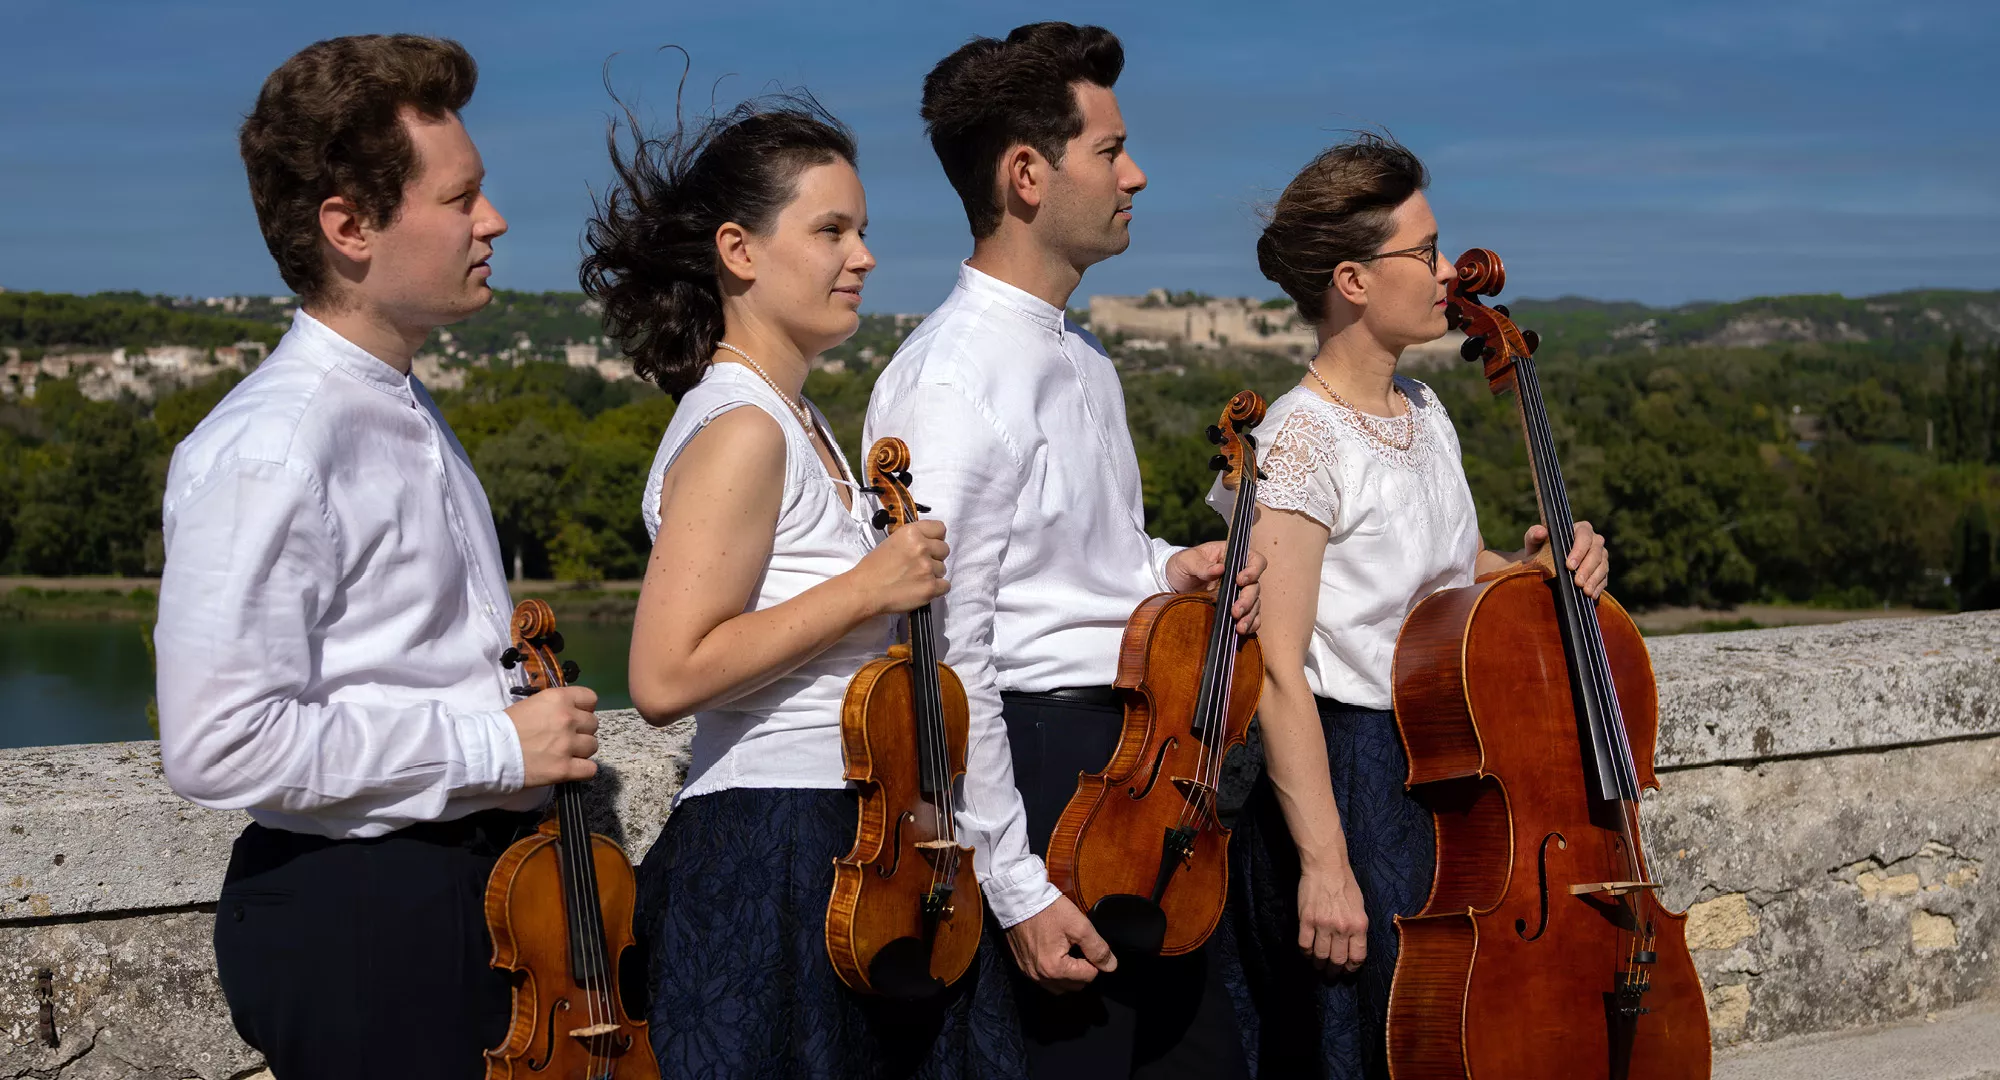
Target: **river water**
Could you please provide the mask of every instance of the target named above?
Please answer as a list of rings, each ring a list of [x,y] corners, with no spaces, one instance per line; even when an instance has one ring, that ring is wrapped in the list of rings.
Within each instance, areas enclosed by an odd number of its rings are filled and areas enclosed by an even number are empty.
[[[156,738],[146,713],[154,692],[154,671],[143,636],[151,624],[133,620],[0,620],[0,748]],[[627,660],[630,624],[574,620],[563,624],[566,657],[581,665],[580,682],[598,691],[600,709],[628,709]]]

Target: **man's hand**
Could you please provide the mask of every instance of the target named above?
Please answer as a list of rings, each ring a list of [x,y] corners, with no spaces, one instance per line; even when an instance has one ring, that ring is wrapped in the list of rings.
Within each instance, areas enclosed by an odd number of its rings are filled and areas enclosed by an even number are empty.
[[[1057,995],[1080,990],[1101,972],[1114,971],[1118,963],[1110,948],[1087,919],[1067,897],[1059,897],[1049,907],[1006,930],[1008,941],[1018,968],[1043,989]],[[1072,955],[1072,946],[1081,952],[1081,957]]]
[[[598,750],[597,721],[593,710],[598,698],[594,691],[581,685],[548,688],[517,703],[506,710],[516,729],[522,752],[526,788],[532,788],[592,778],[598,769],[591,759]]]
[[[1575,522],[1574,537],[1567,564],[1579,585],[1592,600],[1598,598],[1608,584],[1609,558],[1604,539],[1586,522]],[[1526,562],[1541,558],[1545,565],[1553,565],[1544,550],[1548,545],[1548,532],[1545,526],[1538,524],[1526,530],[1520,561]]]
[[[1165,566],[1167,582],[1174,592],[1212,591],[1223,571],[1226,548],[1226,541],[1212,541],[1176,552]],[[1237,578],[1239,592],[1232,614],[1238,619],[1238,632],[1245,635],[1257,632],[1261,617],[1261,602],[1259,580],[1268,560],[1261,552],[1252,549],[1246,553],[1245,565]]]

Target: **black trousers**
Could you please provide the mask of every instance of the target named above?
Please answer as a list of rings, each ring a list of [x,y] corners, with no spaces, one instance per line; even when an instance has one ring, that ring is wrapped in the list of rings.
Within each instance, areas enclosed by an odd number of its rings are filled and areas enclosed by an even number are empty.
[[[1053,1080],[1078,1076],[1225,1080],[1248,1076],[1238,1024],[1224,984],[1218,950],[1206,946],[1182,957],[1120,956],[1117,971],[1100,976],[1081,992],[1057,995],[1042,990],[1009,964],[1033,1076]],[[1077,773],[1101,771],[1115,751],[1123,721],[1123,709],[1107,691],[1104,703],[1069,700],[1038,694],[1003,693],[1003,714],[1008,730],[1017,786],[1023,796],[1032,851],[1045,858],[1051,832],[1076,788]]]
[[[420,1078],[477,1080],[485,1075],[484,1050],[500,1045],[509,1026],[511,1003],[508,975],[490,967],[492,945],[483,914],[483,896],[490,871],[508,844],[532,830],[540,815],[487,811],[457,821],[420,824],[371,840],[335,840],[250,825],[236,840],[218,905],[214,944],[218,971],[236,1030],[282,1080]]]

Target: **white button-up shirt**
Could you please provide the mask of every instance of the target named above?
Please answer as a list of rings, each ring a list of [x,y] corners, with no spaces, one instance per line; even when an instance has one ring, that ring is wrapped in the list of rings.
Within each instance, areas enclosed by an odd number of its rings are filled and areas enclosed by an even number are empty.
[[[973,840],[984,895],[1000,924],[1010,926],[1042,910],[1058,896],[1040,859],[1031,854],[1022,802],[1014,782],[999,693],[1112,684],[1125,623],[1145,597],[1166,590],[1165,563],[1177,548],[1146,535],[1139,474],[1117,372],[1096,339],[1067,320],[1062,309],[964,265],[956,288],[907,339],[875,384],[864,432],[864,446],[891,434],[910,445],[913,496],[948,526],[950,593],[939,601],[945,658],[966,685],[972,730],[960,826]]]
[[[166,556],[155,636],[162,757],[167,778],[179,794],[206,807],[244,810],[269,827],[333,837],[373,837],[415,822],[455,819],[488,808],[530,809],[544,801],[546,790],[523,791],[522,751],[506,709],[511,680],[496,659],[509,643],[511,606],[488,502],[461,446],[419,383],[301,312],[273,354],[226,396],[172,455],[164,506]]]

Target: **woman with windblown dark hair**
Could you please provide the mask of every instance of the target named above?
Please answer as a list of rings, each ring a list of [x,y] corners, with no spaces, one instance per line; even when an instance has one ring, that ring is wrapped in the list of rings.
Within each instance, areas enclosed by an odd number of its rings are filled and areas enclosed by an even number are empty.
[[[807,97],[748,103],[664,138],[645,138],[628,111],[636,144],[628,157],[610,136],[615,182],[589,223],[582,281],[637,370],[679,401],[646,484],[642,513],[654,543],[636,613],[629,672],[633,702],[653,725],[695,714],[692,762],[672,814],[639,869],[639,934],[648,941],[652,1039],[664,1076],[1011,1076],[1020,1055],[1001,978],[980,978],[991,951],[941,999],[918,1007],[859,997],[839,982],[822,936],[834,865],[855,839],[857,797],[843,779],[839,712],[848,679],[890,644],[894,618],[945,593],[943,525],[923,521],[877,544],[865,499],[823,416],[800,394],[811,361],[856,331],[861,288],[875,261],[863,241],[867,210],[851,135]]]
[[[1429,811],[1404,791],[1407,762],[1391,710],[1390,670],[1398,631],[1412,608],[1428,594],[1537,556],[1548,540],[1542,525],[1528,529],[1522,551],[1504,553],[1484,548],[1451,419],[1428,386],[1395,372],[1403,349],[1442,337],[1454,266],[1439,254],[1438,223],[1423,193],[1429,173],[1411,152],[1386,137],[1366,134],[1320,153],[1285,188],[1256,247],[1260,268],[1316,327],[1320,345],[1299,384],[1272,403],[1258,432],[1266,447],[1252,542],[1268,558],[1260,635],[1267,672],[1259,712],[1267,768],[1244,807],[1231,843],[1230,905],[1253,1010],[1244,1020],[1265,1075],[1387,1079],[1385,1024],[1399,941],[1392,917],[1421,909],[1431,885],[1435,844]],[[1570,566],[1589,595],[1601,593],[1609,573],[1604,544],[1587,523],[1578,523]],[[1223,514],[1233,510],[1233,496],[1217,487],[1209,501]]]

